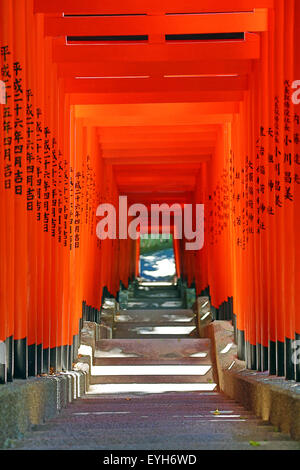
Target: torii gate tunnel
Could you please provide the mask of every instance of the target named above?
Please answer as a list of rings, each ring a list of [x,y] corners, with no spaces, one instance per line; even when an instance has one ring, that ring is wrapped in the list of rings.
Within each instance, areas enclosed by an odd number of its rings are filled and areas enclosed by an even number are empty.
[[[126,196],[129,204],[204,205],[204,247],[188,251],[184,239],[173,238],[178,277],[196,287],[196,293],[209,295],[216,319],[229,319],[234,323],[239,356],[249,368],[300,381],[300,360],[296,353],[300,332],[300,249],[297,237],[300,227],[300,47],[300,2],[296,0],[188,0],[88,0],[0,0],[1,93],[0,116],[0,221],[0,357],[2,382],[70,368],[77,352],[80,327],[87,311],[97,314],[105,296],[117,297],[121,282],[125,287],[138,273],[139,241],[129,237],[100,240],[97,236],[97,206],[106,203],[114,205],[118,214],[118,196]]]

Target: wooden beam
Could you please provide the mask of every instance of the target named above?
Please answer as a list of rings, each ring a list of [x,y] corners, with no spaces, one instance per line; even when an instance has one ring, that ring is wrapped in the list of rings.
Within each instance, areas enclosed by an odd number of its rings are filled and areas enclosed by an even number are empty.
[[[144,166],[144,168],[142,172],[137,173],[134,171],[124,173],[116,172],[115,173],[117,183],[128,184],[142,183],[144,182],[150,184],[154,181],[156,182],[161,181],[162,183],[165,181],[169,181],[173,182],[176,178],[177,181],[183,181],[195,179],[195,174],[191,171],[175,170],[175,171],[171,168],[167,171],[162,172],[161,170],[156,171],[154,170],[148,171],[147,167]]]
[[[34,0],[34,13],[49,13],[81,14],[79,15],[90,14],[108,15],[115,14],[141,14],[150,13],[154,14],[169,13],[192,13],[232,11],[251,11],[257,8],[273,8],[273,0],[238,0],[240,1],[232,0],[207,0],[199,2],[199,0],[191,0],[184,2],[181,0],[145,0],[141,1],[133,0],[116,0],[112,2],[111,0],[89,0],[85,2],[81,0]]]
[[[65,45],[61,45],[60,40],[54,40],[53,55],[53,60],[58,63],[65,62],[104,62],[109,56],[110,60],[122,62],[141,62],[176,61],[189,62],[196,59],[201,60],[241,60],[258,59],[260,56],[260,38],[259,34],[251,33],[245,33],[245,40],[215,41],[197,41],[159,44],[139,43],[123,44]]]
[[[168,119],[164,119],[157,114],[156,120],[163,126],[175,125],[179,127],[181,124],[186,125],[205,125],[224,124],[232,121],[233,117],[233,113],[221,113],[217,114],[211,114],[194,116],[192,115],[172,116]],[[127,127],[129,122],[131,122],[132,126],[141,127],[152,125],[155,123],[155,117],[145,116],[144,118],[137,116],[129,118],[127,117],[106,116],[106,121],[102,117],[94,118],[83,118],[83,125],[89,127],[109,127],[113,126],[120,127],[124,126]]]
[[[252,68],[252,62],[249,60],[222,60],[218,61],[208,60],[207,61],[201,60],[165,62],[166,61],[148,63],[139,61],[135,62],[118,62],[110,61],[108,57],[106,61],[100,62],[67,62],[58,64],[58,73],[60,77],[65,77],[72,78],[81,76],[96,77],[129,76],[140,76],[186,75],[210,75],[214,74],[221,75],[232,74],[245,75],[250,73]]]
[[[188,191],[182,192],[177,190],[176,192],[167,192],[163,193],[159,192],[153,193],[153,191],[146,192],[142,193],[135,193],[129,192],[125,193],[122,191],[119,192],[128,196],[128,205],[135,203],[145,204],[149,210],[152,204],[159,204],[166,203],[170,205],[176,203],[180,204],[191,203],[193,200],[193,191]]]
[[[248,76],[225,77],[208,77],[186,78],[142,78],[120,79],[112,79],[108,78],[100,79],[65,79],[65,92],[70,93],[146,93],[158,93],[182,91],[184,92],[207,91],[243,91],[248,89]]]
[[[163,189],[172,192],[176,192],[176,187],[181,186],[183,191],[194,191],[195,187],[195,180],[193,179],[185,182],[181,180],[167,182],[165,185],[162,181],[155,181],[152,185],[141,182],[134,182],[127,184],[117,183],[117,186],[120,192],[124,192],[126,194],[128,190],[134,186],[136,190],[142,193],[159,192]]]
[[[188,166],[182,162],[180,163],[174,161],[174,165],[156,163],[152,162],[146,167],[142,164],[136,164],[134,169],[128,167],[128,165],[124,164],[114,165],[114,173],[124,177],[134,175],[141,174],[145,174],[145,171],[152,174],[160,174],[164,173],[171,174],[176,171],[180,171],[182,175],[183,174],[188,174],[192,172],[197,171],[201,168],[202,162],[191,162]]]
[[[171,147],[163,149],[156,149],[148,148],[150,149],[144,148],[123,150],[122,152],[119,150],[106,150],[102,152],[102,157],[105,159],[120,158],[123,156],[126,158],[131,157],[129,158],[136,157],[137,159],[141,159],[145,157],[153,157],[157,156],[161,157],[170,156],[180,156],[184,157],[185,155],[189,157],[192,156],[199,156],[202,154],[206,155],[208,154],[212,154],[214,150],[214,146],[202,147],[204,146],[198,146],[194,148],[176,147]]]
[[[65,36],[91,36],[132,35],[173,34],[217,33],[252,32],[267,31],[268,22],[268,9],[259,9],[251,12],[244,12],[228,14],[221,13],[217,13],[213,15],[205,14],[200,15],[152,16],[134,16],[130,17],[126,16],[102,17],[45,17],[45,35],[54,37]]]
[[[125,152],[138,151],[142,155],[145,148],[147,152],[151,150],[154,153],[159,153],[163,154],[164,151],[170,150],[174,149],[174,144],[177,144],[176,147],[178,151],[183,150],[186,154],[186,152],[191,150],[192,153],[194,153],[195,149],[203,147],[214,147],[216,140],[214,139],[207,139],[203,140],[189,141],[189,140],[178,142],[163,142],[159,141],[149,142],[130,142],[126,143],[122,142],[106,143],[100,142],[101,147],[103,155],[108,154],[112,152],[119,152],[121,155]]]
[[[179,186],[183,192],[189,191],[193,191],[195,188],[195,180],[188,182],[184,182],[179,180],[172,182],[173,181],[167,182],[158,182],[152,185],[146,186],[144,182],[139,183],[135,183],[135,188],[137,192],[144,193],[148,193],[161,192],[162,189],[171,191],[176,192]],[[119,186],[120,191],[126,194],[132,189],[132,184],[125,184]]]
[[[122,146],[131,145],[137,145],[153,143],[167,144],[185,142],[192,142],[215,141],[217,137],[217,132],[196,132],[182,133],[179,131],[178,133],[174,132],[164,133],[153,133],[135,134],[133,133],[120,137],[116,131],[113,135],[99,135],[100,141],[102,146],[109,146],[111,149],[113,145],[117,145],[121,148],[125,148]]]
[[[224,115],[239,112],[239,105],[235,103],[175,103],[171,105],[168,103],[149,103],[145,104],[137,104],[125,105],[121,104],[115,105],[74,105],[75,118],[93,118],[97,127],[112,127],[120,125],[127,127],[137,125],[150,126],[169,125],[198,125],[206,122],[196,120],[204,114],[205,119],[209,115]]]
[[[116,157],[111,158],[111,157],[105,159],[106,162],[112,165],[118,165],[123,164],[130,165],[135,167],[137,164],[142,165],[148,165],[155,162],[170,165],[179,163],[183,163],[186,165],[194,163],[203,163],[208,162],[212,159],[210,154],[202,154],[200,150],[198,155],[176,155],[166,156],[158,155],[160,156],[143,157],[143,158],[135,156],[127,157],[122,156]]]
[[[158,192],[154,193],[151,191],[140,193],[129,192],[125,193],[121,190],[119,194],[125,194],[128,198],[128,205],[135,203],[142,203],[146,205],[149,211],[151,204],[159,204],[166,203],[170,204],[179,203],[179,204],[190,203],[193,201],[193,191],[178,191],[176,192],[169,191],[167,192]]]
[[[163,188],[167,185],[175,188],[182,187],[182,185],[189,185],[194,188],[196,180],[196,175],[199,168],[195,171],[191,171],[170,168],[166,171],[158,170],[151,170],[144,166],[142,171],[138,172],[121,172],[115,171],[115,181],[120,188],[128,187],[129,185],[135,188],[143,184],[143,189],[157,185],[159,185]]]
[[[218,126],[211,125],[205,126],[192,126],[183,125],[179,127],[177,126],[160,126],[152,125],[154,126],[142,127],[123,127],[119,128],[117,127],[113,127],[99,128],[97,132],[101,139],[112,139],[116,138],[121,139],[131,138],[133,137],[138,139],[147,138],[165,137],[177,135],[182,136],[186,134],[202,135],[203,133],[207,133],[216,134],[220,130]]]
[[[243,101],[244,97],[244,91],[225,91],[197,91],[193,92],[189,91],[183,92],[163,92],[141,93],[74,93],[70,94],[70,104],[77,105],[125,104],[170,103],[183,103],[232,102]]]

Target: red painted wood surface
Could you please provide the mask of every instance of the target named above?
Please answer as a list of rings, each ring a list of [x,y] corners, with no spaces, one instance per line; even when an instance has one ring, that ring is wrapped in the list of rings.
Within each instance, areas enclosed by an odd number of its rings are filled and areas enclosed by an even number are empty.
[[[138,274],[139,244],[130,239],[100,240],[96,238],[97,206],[103,202],[118,205],[119,195],[128,195],[128,204],[141,203],[150,208],[151,203],[205,204],[205,242],[202,250],[185,251],[185,240],[173,240],[177,275],[196,285],[197,295],[209,287],[212,306],[220,310],[232,297],[237,329],[245,338],[247,366],[255,346],[258,369],[264,369],[265,353],[274,344],[284,345],[300,334],[299,261],[299,156],[300,112],[292,100],[292,81],[299,79],[299,2],[292,0],[188,1],[175,0],[111,2],[63,0],[25,0],[21,5],[15,0],[0,0],[1,79],[7,86],[7,105],[0,105],[0,187],[0,215],[2,224],[0,250],[0,341],[27,339],[28,346],[41,345],[44,350],[71,346],[78,334],[83,302],[99,311],[103,291],[116,297],[121,281],[125,285]],[[235,33],[245,32],[245,39],[165,40],[165,34]],[[97,36],[148,35],[146,41],[67,41],[67,36]]]

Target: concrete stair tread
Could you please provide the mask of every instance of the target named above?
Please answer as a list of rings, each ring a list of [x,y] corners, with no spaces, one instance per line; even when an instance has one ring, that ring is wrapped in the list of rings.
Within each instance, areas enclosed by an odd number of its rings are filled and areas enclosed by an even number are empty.
[[[166,292],[166,291],[157,292],[153,291],[152,292],[142,291],[137,291],[136,293],[135,291],[134,297],[139,298],[139,297],[148,298],[167,298],[165,297],[172,298],[181,298],[179,293],[175,291]]]
[[[120,310],[115,317],[115,321],[119,324],[128,324],[137,323],[141,325],[148,324],[164,324],[168,325],[169,323],[181,325],[185,325],[190,323],[195,322],[195,316],[192,311],[187,311],[181,310],[177,313],[178,312],[172,310],[169,313],[164,310],[144,310],[140,311],[130,310]]]
[[[175,315],[194,315],[194,313],[192,309],[181,308],[175,309],[173,309],[172,314]],[[170,312],[165,310],[164,308],[160,309],[148,309],[147,312],[149,315],[156,314],[154,315],[162,314],[160,315],[166,314],[170,314]],[[145,315],[145,310],[135,309],[137,310],[131,309],[130,308],[130,313],[134,313],[138,314]],[[118,312],[127,312],[127,309],[122,309]]]
[[[182,316],[194,316],[194,313],[192,309],[177,308],[172,310],[172,312],[171,312],[167,310],[166,312],[165,308],[161,308],[163,309],[142,309],[144,310],[136,309],[129,309],[131,310],[124,309],[120,309],[117,315],[126,314],[130,313],[132,315],[142,316],[146,316],[147,315],[150,319],[151,318],[153,314],[154,317],[161,315],[165,315]]]
[[[132,302],[133,301],[143,302],[143,301],[147,302],[151,302],[155,301],[163,303],[168,301],[173,302],[182,302],[184,298],[177,296],[159,296],[149,295],[147,296],[138,295],[134,296],[130,296],[128,297],[128,301]]]
[[[124,339],[128,338],[137,339],[161,339],[162,335],[160,334],[145,334],[139,335],[138,333],[129,335],[130,334],[123,334],[121,331],[118,335],[118,333],[115,334],[115,338]],[[171,339],[175,338],[182,339],[188,339],[190,335],[186,334],[181,335],[177,334],[169,335],[165,334],[164,336],[163,334],[164,339]]]
[[[137,331],[134,329],[124,330],[122,329],[118,330],[118,327],[114,332],[114,337],[117,339],[127,339],[125,338],[132,339],[160,339],[163,337],[164,340],[171,339],[189,339],[189,334],[195,329],[194,325],[191,330],[184,334],[180,334],[176,332],[170,333],[172,332],[162,334],[160,330],[156,332],[153,330],[148,332],[143,328]]]
[[[203,376],[181,376],[181,375],[169,377],[169,376],[152,375],[150,376],[147,375],[143,376],[101,376],[103,375],[95,376],[91,376],[90,383],[94,385],[97,384],[159,384],[163,383],[168,384],[205,383],[214,384],[214,381],[211,374],[206,378],[201,377]]]
[[[163,364],[158,367],[150,365],[135,365],[129,366],[125,365],[107,366],[94,366],[92,369],[92,374],[97,371],[101,374],[114,375],[122,374],[126,375],[144,373],[144,371],[152,375],[163,375],[165,374],[172,375],[177,372],[181,375],[182,374],[191,375],[204,374],[211,369],[211,364],[203,365],[192,364],[190,365],[163,365]]]
[[[158,304],[152,303],[151,304],[147,303],[142,304],[132,303],[131,305],[130,301],[127,306],[129,312],[132,308],[132,310],[136,310],[137,306],[142,312],[142,310],[146,310],[151,309],[156,310],[154,309],[160,310],[162,306]],[[163,307],[166,311],[168,310],[173,311],[175,307],[176,306],[169,306],[167,305]],[[180,308],[183,305],[177,305],[176,308]]]
[[[174,290],[178,291],[178,286],[175,284],[173,284],[165,282],[153,281],[144,281],[140,282],[137,288],[138,289],[157,290]]]
[[[21,449],[34,450],[64,450],[68,449],[85,450],[102,450],[106,451],[108,447],[112,450],[117,450],[124,451],[125,446],[127,451],[150,450],[173,450],[179,448],[178,437],[171,438],[166,436],[158,441],[150,436],[146,441],[137,443],[132,437],[126,439],[125,433],[122,439],[114,437],[114,435],[110,435],[110,441],[104,440],[93,433],[93,435],[81,435],[70,438],[66,437],[65,435],[51,438],[46,435],[44,439],[40,438],[37,443],[34,439],[27,438]],[[248,440],[238,442],[232,439],[225,442],[223,437],[208,440],[204,443],[202,438],[198,436],[180,445],[180,449],[188,451],[192,449],[199,450],[251,450]],[[265,441],[260,446],[265,450],[299,450],[299,444],[288,440],[278,441]],[[16,447],[20,448],[21,444]]]
[[[138,309],[142,310],[161,309],[173,309],[171,310],[180,309],[184,309],[184,306],[182,301],[178,300],[168,300],[164,299],[159,301],[154,299],[148,300],[150,299],[140,300],[142,299],[134,300],[130,299],[132,300],[128,300],[127,307],[128,310],[132,309],[136,310]]]
[[[207,364],[187,365],[170,365],[160,364],[158,365],[139,365],[97,366],[92,366],[92,374],[90,380],[92,384],[124,384],[128,383],[135,384],[154,384],[165,383],[169,384],[188,383],[214,383],[213,376],[213,371],[211,365]]]
[[[171,324],[168,322],[162,322],[164,323],[156,322],[138,322],[132,321],[134,322],[117,322],[116,321],[115,326],[120,329],[127,329],[125,328],[138,330],[145,329],[164,328],[165,330],[168,328],[176,328],[179,333],[181,329],[189,328],[189,332],[192,326],[193,327],[196,325],[192,322],[194,321],[186,322],[171,322]],[[161,333],[164,333],[163,329]]]
[[[124,330],[127,328],[133,329],[136,328],[140,329],[145,328],[168,327],[195,327],[196,323],[194,319],[190,319],[192,320],[186,322],[168,321],[162,319],[162,321],[161,322],[157,321],[157,322],[148,321],[143,322],[139,321],[121,321],[116,318],[115,327],[119,330]]]
[[[183,339],[153,338],[149,339],[145,338],[141,339],[116,339],[103,339],[96,342],[96,346],[95,357],[131,357],[135,357],[151,359],[156,359],[160,358],[169,359],[178,359],[194,357],[203,357],[203,354],[207,354],[207,358],[210,360],[210,339],[194,338]]]
[[[293,442],[287,434],[280,432],[274,432],[274,427],[263,422],[236,402],[218,391],[207,391],[214,384],[204,383],[187,383],[181,384],[159,383],[157,384],[103,384],[91,385],[86,395],[62,410],[58,416],[26,433],[24,440],[16,443],[16,448],[38,450],[47,449],[51,450],[104,449],[136,450],[140,449],[149,450],[199,449],[254,450],[300,450],[300,442]],[[260,442],[260,447],[252,447],[250,441]],[[217,408],[221,414],[214,414]]]
[[[180,304],[184,303],[183,302],[181,298],[170,298],[164,297],[166,298],[160,297],[129,297],[127,301],[131,303],[136,302],[140,303],[144,302],[147,303],[151,303],[155,302],[163,304],[166,303],[174,303],[175,305]]]
[[[163,325],[155,324],[153,325],[149,323],[142,325],[135,323],[128,324],[116,323],[114,329],[114,338],[141,338],[150,337],[165,338],[170,337],[181,338],[188,337],[196,328],[195,324],[187,324]]]
[[[173,358],[161,358],[153,359],[137,357],[118,357],[114,358],[108,357],[95,357],[94,362],[94,366],[109,365],[113,366],[116,365],[210,365],[210,357],[208,354],[204,357],[187,357],[181,358],[177,357]]]

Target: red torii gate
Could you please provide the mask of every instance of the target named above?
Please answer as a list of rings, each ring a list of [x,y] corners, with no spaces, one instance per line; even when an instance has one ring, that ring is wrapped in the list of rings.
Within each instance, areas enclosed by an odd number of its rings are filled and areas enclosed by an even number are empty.
[[[96,236],[96,207],[103,202],[117,203],[119,195],[126,194],[131,203],[205,203],[205,247],[197,252],[184,251],[184,242],[176,244],[176,254],[181,276],[194,283],[198,294],[208,291],[217,317],[230,310],[235,323],[240,358],[245,358],[248,367],[300,380],[300,366],[293,363],[293,339],[299,339],[300,329],[299,267],[300,255],[296,234],[299,227],[299,110],[292,100],[292,81],[300,78],[298,45],[300,18],[299,1],[268,0],[211,1],[151,0],[122,2],[65,0],[0,0],[1,79],[6,85],[7,103],[0,106],[0,126],[1,130],[0,213],[3,227],[0,233],[0,340],[5,342],[6,356],[1,369],[1,381],[49,371],[50,366],[56,370],[67,369],[75,358],[83,303],[100,310],[102,292],[117,296],[120,280],[126,287],[136,274],[137,246],[134,240],[98,240]]]

